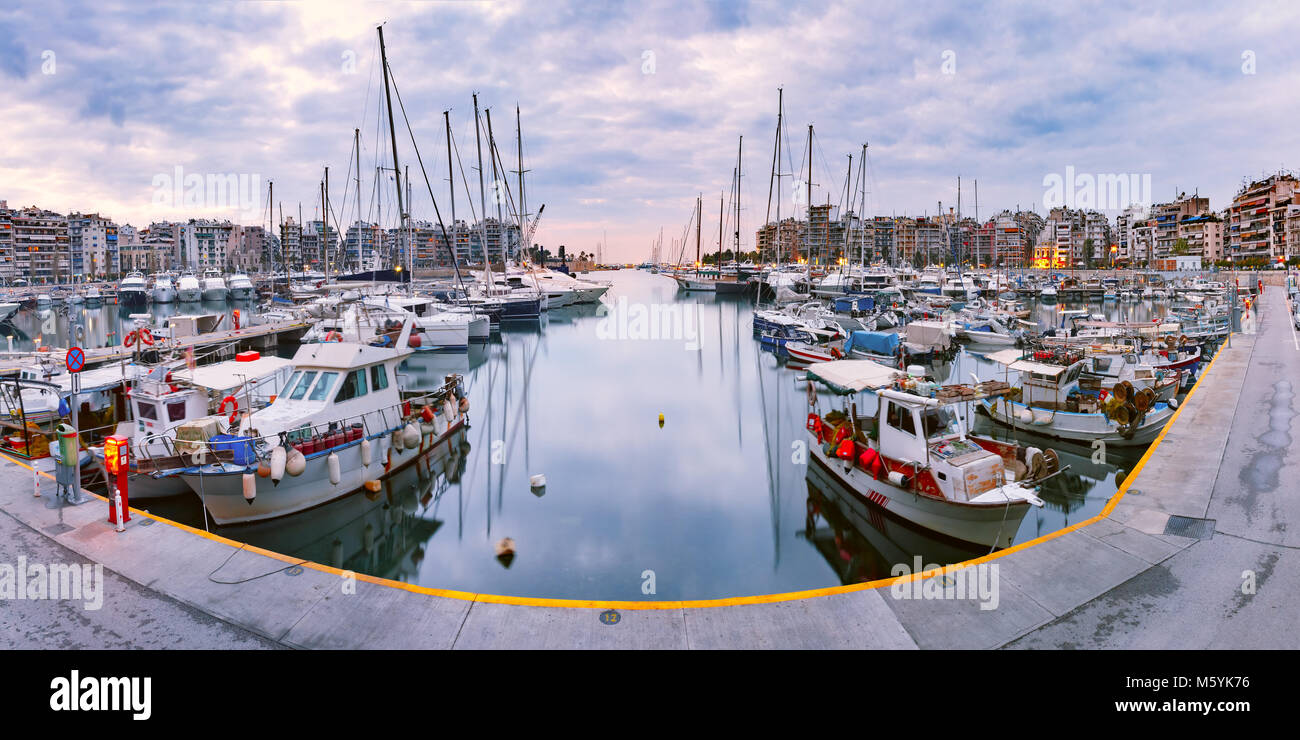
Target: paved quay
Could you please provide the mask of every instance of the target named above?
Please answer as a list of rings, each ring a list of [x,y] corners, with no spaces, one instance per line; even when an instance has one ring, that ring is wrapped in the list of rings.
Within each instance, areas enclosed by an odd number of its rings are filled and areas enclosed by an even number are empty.
[[[179,647],[411,648],[887,648],[1298,647],[1300,638],[1291,627],[1300,596],[1292,588],[1299,566],[1300,499],[1286,464],[1296,435],[1292,380],[1300,366],[1300,352],[1281,289],[1267,290],[1257,335],[1254,319],[1220,351],[1160,439],[1103,512],[1093,519],[970,563],[998,565],[1000,590],[993,610],[974,599],[897,599],[889,582],[705,602],[586,602],[520,598],[444,591],[351,574],[247,546],[138,512],[122,534],[105,524],[106,505],[101,499],[63,512],[71,531],[47,533],[57,514],[32,495],[32,471],[10,460],[0,462],[0,563],[27,560],[104,563],[107,594],[102,617],[86,617],[79,603],[9,601],[0,617],[12,647],[110,648],[83,619],[116,620],[125,641],[138,614],[162,623],[151,644]],[[1242,594],[1245,571],[1254,573],[1255,595]],[[611,608],[620,613],[614,625],[600,615]]]

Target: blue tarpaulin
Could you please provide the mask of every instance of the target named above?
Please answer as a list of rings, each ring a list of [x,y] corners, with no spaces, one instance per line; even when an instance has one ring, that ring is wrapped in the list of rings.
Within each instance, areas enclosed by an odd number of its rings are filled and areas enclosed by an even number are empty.
[[[858,349],[876,354],[892,356],[896,354],[899,343],[899,338],[897,334],[883,332],[855,331],[850,336],[845,348],[846,353],[854,349]]]

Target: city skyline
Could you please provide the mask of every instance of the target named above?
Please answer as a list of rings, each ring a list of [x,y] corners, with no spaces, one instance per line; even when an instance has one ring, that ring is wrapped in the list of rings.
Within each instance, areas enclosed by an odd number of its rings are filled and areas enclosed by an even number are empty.
[[[375,155],[385,160],[387,141],[375,138],[378,85],[374,25],[386,21],[387,54],[444,219],[450,221],[442,111],[450,109],[456,143],[476,202],[471,93],[497,114],[497,142],[506,168],[515,169],[513,106],[520,105],[529,208],[547,205],[535,242],[590,252],[608,231],[607,259],[642,261],[661,226],[667,240],[687,222],[699,192],[707,199],[728,190],[739,135],[745,136],[742,240],[747,250],[764,220],[779,86],[784,89],[787,143],[782,216],[791,215],[790,170],[801,179],[807,124],[814,123],[813,202],[840,202],[848,159],[869,142],[867,215],[923,216],[955,205],[961,176],[963,216],[976,213],[968,183],[978,182],[981,221],[1004,209],[1047,211],[1048,178],[1072,171],[1098,176],[1136,174],[1148,178],[1152,203],[1195,192],[1222,210],[1244,183],[1285,168],[1296,145],[1296,100],[1285,93],[1298,68],[1278,29],[1295,23],[1298,9],[1279,3],[1244,9],[1181,4],[1143,12],[1105,9],[1114,22],[1090,27],[1091,5],[1063,11],[990,2],[981,13],[914,14],[905,6],[862,9],[764,4],[611,6],[600,12],[569,4],[539,15],[514,2],[377,5],[239,3],[198,8],[22,5],[0,13],[0,72],[16,101],[0,113],[10,136],[0,164],[0,183],[10,206],[101,213],[119,224],[208,217],[261,226],[267,181],[287,214],[318,218],[319,178],[330,165],[332,205],[349,200],[353,128],[361,128],[362,194],[367,197]],[[252,212],[162,206],[156,201],[179,167],[185,174],[242,176],[257,196]],[[398,113],[402,163],[413,167],[414,219],[435,219]],[[457,217],[466,218],[465,183],[457,182]],[[1113,220],[1124,204],[1102,209]]]

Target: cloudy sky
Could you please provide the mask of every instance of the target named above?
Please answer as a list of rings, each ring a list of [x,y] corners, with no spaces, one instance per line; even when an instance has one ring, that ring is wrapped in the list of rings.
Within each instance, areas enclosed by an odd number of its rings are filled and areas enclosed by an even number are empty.
[[[781,169],[803,178],[807,125],[814,124],[813,201],[840,202],[848,160],[869,142],[868,203],[873,214],[922,215],[955,204],[961,176],[963,213],[976,210],[971,184],[978,180],[981,216],[1006,207],[1043,208],[1045,178],[1053,173],[1148,174],[1156,202],[1196,189],[1221,209],[1245,178],[1300,165],[1299,3],[1058,3],[974,2],[947,9],[927,3],[770,2],[405,2],[223,2],[166,4],[21,0],[0,10],[0,131],[0,200],[61,210],[100,211],[121,223],[210,214],[262,224],[267,180],[286,214],[314,216],[322,169],[330,166],[332,202],[345,223],[356,216],[349,171],[354,127],[362,129],[362,213],[375,213],[375,161],[392,166],[378,120],[381,89],[375,26],[383,21],[390,63],[444,217],[449,210],[443,112],[449,109],[465,177],[478,197],[471,92],[491,111],[501,154],[514,169],[513,106],[521,107],[529,206],[547,205],[537,241],[590,251],[607,231],[610,258],[644,260],[661,226],[666,243],[681,235],[700,192],[706,200],[704,230],[716,243],[718,196],[729,189],[739,136],[745,136],[741,201],[746,245],[766,212],[779,87],[784,88],[788,141]],[[237,174],[253,202],[174,203],[180,175]],[[413,214],[431,219],[434,210],[419,178]],[[409,138],[399,126],[399,159],[417,170]],[[380,202],[387,222],[394,206],[391,180]],[[469,208],[457,170],[457,216]],[[789,176],[782,214],[791,210]]]

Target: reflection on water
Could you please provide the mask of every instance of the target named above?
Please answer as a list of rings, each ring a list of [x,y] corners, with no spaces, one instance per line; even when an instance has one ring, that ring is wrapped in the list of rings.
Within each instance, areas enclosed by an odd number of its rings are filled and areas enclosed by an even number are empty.
[[[243,325],[258,313],[254,302],[192,302],[187,303],[153,304],[149,306],[104,305],[94,306],[58,304],[47,308],[21,309],[0,326],[4,337],[12,336],[14,350],[32,349],[39,346],[95,348],[120,345],[125,332],[133,328],[131,314],[148,313],[154,322],[176,315],[215,314],[226,316],[220,327],[231,328],[231,313],[238,309]]]
[[[464,375],[472,422],[453,458],[396,473],[373,501],[361,493],[305,514],[222,531],[228,537],[340,567],[439,588],[534,597],[597,599],[705,599],[810,589],[887,576],[891,565],[921,554],[927,562],[948,563],[983,554],[891,518],[859,498],[816,478],[793,444],[806,441],[807,398],[798,373],[772,353],[761,350],[751,331],[751,298],[679,293],[672,279],[636,271],[601,274],[615,283],[602,306],[573,306],[550,311],[541,322],[504,328],[499,338],[466,354],[419,353],[408,358],[400,369],[407,385],[433,389],[450,372]],[[1096,515],[1116,489],[1116,469],[1130,470],[1136,458],[1093,461],[1091,449],[1041,438],[1034,446],[1056,448],[1068,470],[1044,487],[1045,506],[1026,515],[1016,539],[1022,541]],[[620,298],[629,306],[690,306],[688,325],[643,338],[609,331]],[[1000,377],[1004,370],[972,352],[934,370],[943,380]],[[153,510],[202,527],[196,495],[153,505]],[[1126,311],[1133,321],[1161,312],[1161,306],[1097,304],[1095,310]],[[496,558],[495,546],[505,537],[515,541],[515,558],[508,569]],[[1008,433],[976,418],[978,432],[1001,437]],[[1058,308],[1036,307],[1037,316],[1059,321]],[[546,475],[545,489],[529,487],[534,474]],[[653,571],[654,593],[642,589]]]

